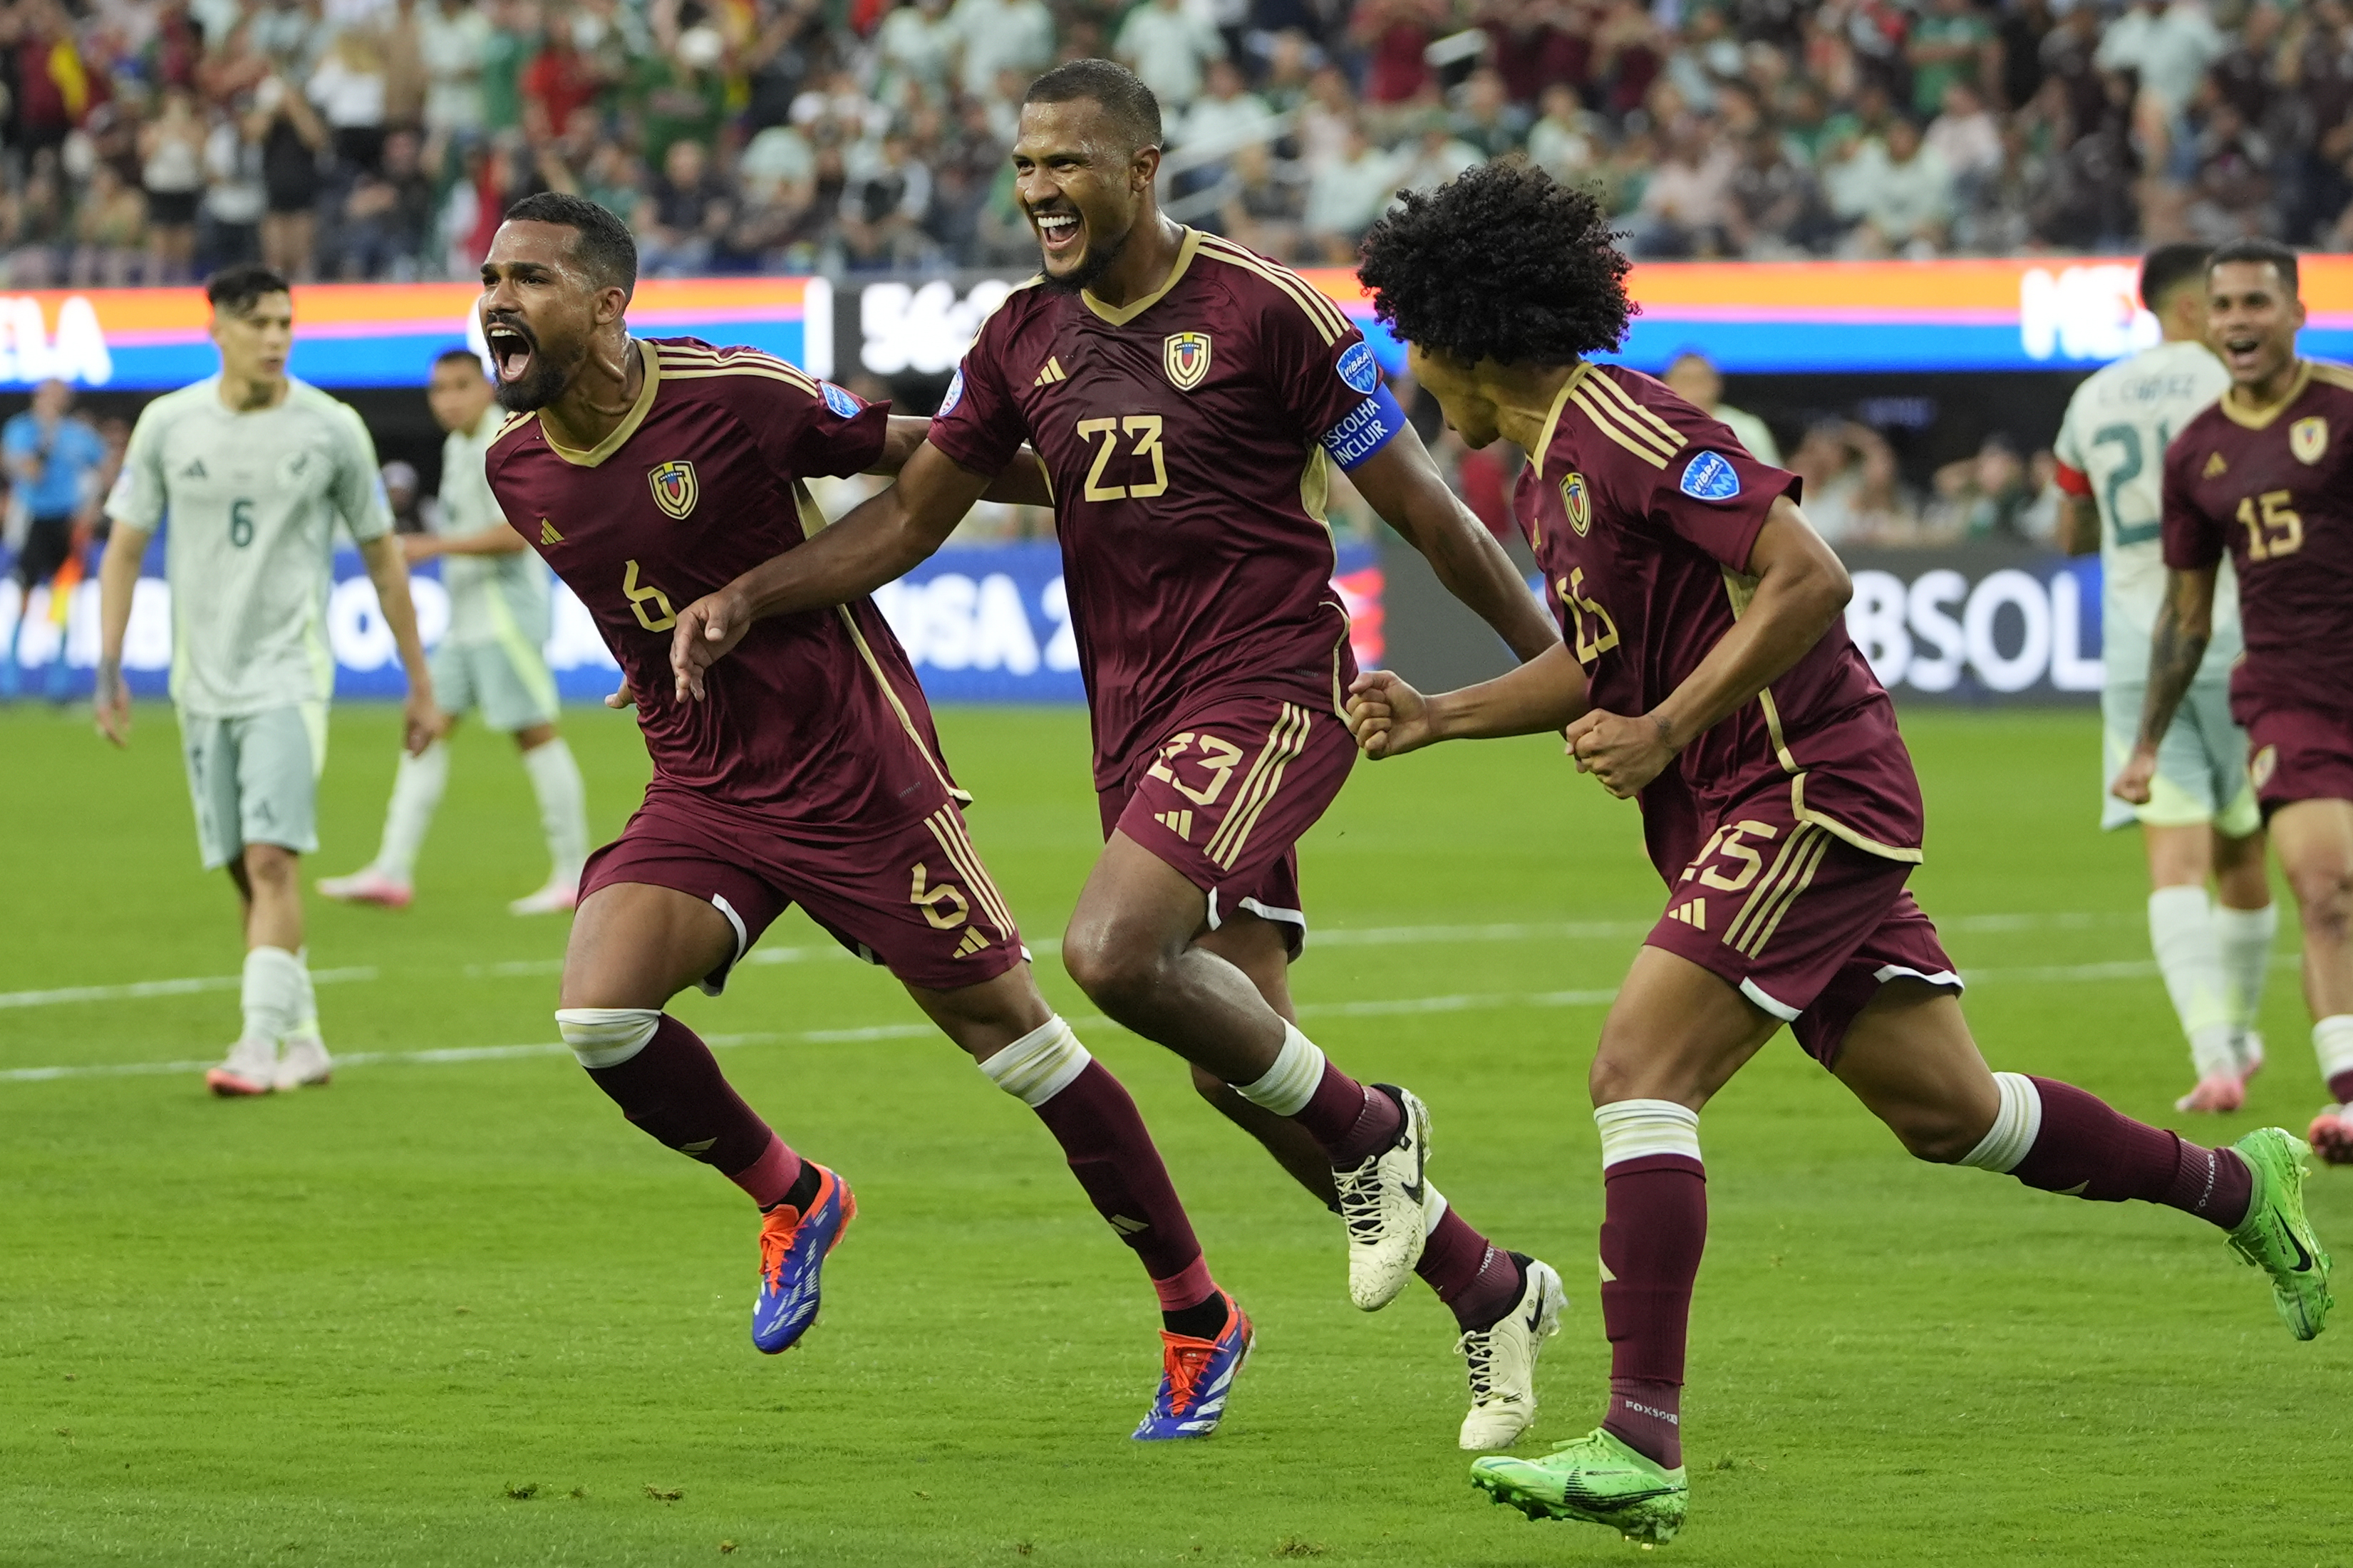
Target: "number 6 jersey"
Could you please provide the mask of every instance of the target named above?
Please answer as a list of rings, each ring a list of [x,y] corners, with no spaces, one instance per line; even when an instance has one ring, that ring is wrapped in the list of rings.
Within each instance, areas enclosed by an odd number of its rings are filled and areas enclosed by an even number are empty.
[[[1348,468],[1370,457],[1403,426],[1370,349],[1342,311],[1307,281],[1230,241],[1187,229],[1171,275],[1158,291],[1119,308],[1035,282],[1009,296],[985,325],[930,427],[929,441],[965,470],[997,475],[1026,438],[1042,458],[1053,492],[1070,605],[1093,721],[1097,788],[1119,784],[1188,706],[1217,694],[1261,693],[1336,714],[1354,670],[1345,615],[1330,583],[1335,555],[1323,510],[1330,460]]]
[[[2252,705],[2272,702],[2342,711],[2353,709],[2353,368],[2306,360],[2285,400],[2251,415],[2227,393],[2179,432],[2168,450],[2164,487],[2163,551],[2166,566],[2184,571],[2214,566],[2227,553],[2236,569],[2245,655],[2232,674],[2232,711],[2242,724]]]

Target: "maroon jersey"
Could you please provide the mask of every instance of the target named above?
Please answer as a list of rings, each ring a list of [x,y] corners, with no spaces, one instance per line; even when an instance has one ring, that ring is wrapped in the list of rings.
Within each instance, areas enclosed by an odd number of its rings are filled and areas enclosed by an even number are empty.
[[[1120,784],[1188,706],[1240,693],[1270,695],[1336,714],[1354,670],[1345,612],[1330,582],[1335,557],[1323,510],[1329,459],[1352,467],[1394,434],[1372,353],[1339,309],[1296,275],[1222,238],[1187,230],[1169,280],[1159,292],[1119,308],[1034,284],[1011,295],[987,321],[930,427],[930,441],[965,469],[996,475],[1026,438],[1043,458],[1051,485],[1082,677],[1091,699],[1098,789]]]
[[[1618,366],[1581,364],[1562,386],[1535,455],[1516,483],[1514,510],[1545,574],[1546,598],[1586,674],[1593,708],[1631,717],[1648,712],[1675,689],[1733,627],[1755,585],[1745,574],[1752,546],[1776,498],[1799,493],[1796,477],[1752,458],[1728,428],[1651,378]],[[1841,621],[1765,692],[1695,739],[1680,754],[1677,781],[1644,791],[1646,837],[1662,873],[1672,879],[1727,808],[1765,790],[1787,792],[1795,821],[1814,824],[1865,851],[1894,860],[1920,859],[1924,813],[1918,785],[1889,700]]]
[[[2353,710],[2353,367],[2306,361],[2289,396],[2257,415],[2236,403],[2234,388],[2186,426],[2167,448],[2163,485],[2163,552],[2167,566],[2182,571],[2212,568],[2227,547],[2238,574],[2245,655],[2231,678],[2234,713],[2242,724],[2253,705],[2283,703],[2339,710]]]
[[[706,700],[674,700],[670,656],[676,611],[822,527],[801,478],[860,472],[881,454],[889,405],[867,404],[765,353],[666,338],[642,341],[644,390],[622,424],[592,452],[565,450],[549,439],[536,415],[509,419],[487,452],[487,477],[505,515],[587,607],[637,695],[640,724],[659,777],[792,826],[870,832],[877,819],[932,811],[949,790],[922,695],[902,650],[871,601],[762,620],[706,675]]]

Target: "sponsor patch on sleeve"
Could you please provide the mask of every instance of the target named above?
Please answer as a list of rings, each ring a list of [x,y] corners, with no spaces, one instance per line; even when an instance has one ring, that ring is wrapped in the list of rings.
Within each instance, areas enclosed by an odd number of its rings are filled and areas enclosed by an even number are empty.
[[[1406,416],[1388,388],[1377,383],[1377,390],[1366,398],[1319,439],[1330,458],[1344,470],[1351,469],[1371,458],[1407,426]]]
[[[960,404],[965,389],[965,377],[963,369],[959,364],[934,417],[944,417],[951,414]]]
[[[828,381],[821,383],[823,399],[830,410],[843,419],[854,418],[865,406],[861,401],[845,389]]]
[[[1727,501],[1740,494],[1740,481],[1736,470],[1728,459],[1713,451],[1702,451],[1694,457],[1683,471],[1679,486],[1682,492],[1695,499],[1714,502]]]
[[[1371,347],[1360,340],[1341,353],[1335,368],[1344,384],[1359,395],[1370,395],[1379,381],[1379,367]]]

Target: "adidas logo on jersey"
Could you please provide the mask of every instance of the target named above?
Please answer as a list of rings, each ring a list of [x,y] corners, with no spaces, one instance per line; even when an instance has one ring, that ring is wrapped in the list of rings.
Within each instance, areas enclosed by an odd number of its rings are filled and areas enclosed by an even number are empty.
[[[192,459],[190,464],[181,471],[179,478],[190,479],[200,479],[207,477],[207,472],[201,459]]]
[[[1033,388],[1067,381],[1067,374],[1060,364],[1058,357],[1050,357],[1048,363],[1038,374],[1033,382]]]
[[[563,542],[564,536],[556,530],[549,520],[543,518],[540,521],[540,542],[544,545],[552,545]]]
[[[2226,472],[2227,465],[2223,458],[2218,451],[2211,455],[2202,471],[2201,477],[2210,479]]]
[[[1167,827],[1181,839],[1188,842],[1192,825],[1192,812],[1188,809],[1155,814],[1154,821]]]
[[[966,958],[986,950],[990,943],[975,929],[968,927],[952,955],[957,958]]]
[[[1697,898],[1683,905],[1673,908],[1668,912],[1670,918],[1703,931],[1707,930],[1705,902],[1704,898]]]

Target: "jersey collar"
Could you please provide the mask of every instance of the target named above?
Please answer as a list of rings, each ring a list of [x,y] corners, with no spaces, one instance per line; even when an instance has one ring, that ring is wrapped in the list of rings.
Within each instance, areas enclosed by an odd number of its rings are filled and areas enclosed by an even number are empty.
[[[2235,399],[2236,384],[2227,389],[2217,402],[2225,416],[2242,427],[2258,430],[2265,428],[2298,400],[2312,380],[2313,365],[2309,360],[2299,360],[2296,376],[2286,394],[2279,400],[2261,411],[2248,411]]]
[[[1591,362],[1580,362],[1564,381],[1548,412],[1535,450],[1529,455],[1538,480],[1544,478],[1544,458],[1553,442],[1558,423],[1572,393],[1592,369]]]
[[[543,437],[549,450],[569,464],[588,468],[597,467],[616,453],[640,427],[655,402],[659,379],[658,358],[653,343],[639,339],[635,344],[640,351],[644,374],[640,394],[622,422],[592,450],[584,452],[561,447],[547,432],[543,413],[541,422]]]
[[[1123,306],[1115,307],[1103,302],[1090,290],[1082,290],[1081,298],[1090,310],[1108,324],[1121,327],[1139,316],[1167,295],[1185,275],[1202,238],[1199,231],[1188,226],[1185,229],[1178,254],[1170,272],[1159,289],[1146,296]]]

